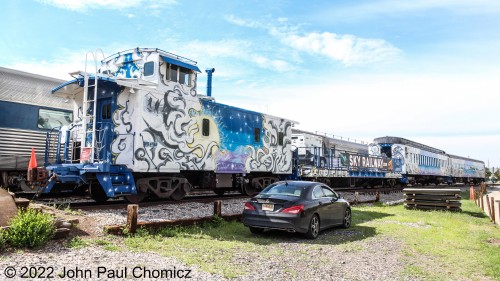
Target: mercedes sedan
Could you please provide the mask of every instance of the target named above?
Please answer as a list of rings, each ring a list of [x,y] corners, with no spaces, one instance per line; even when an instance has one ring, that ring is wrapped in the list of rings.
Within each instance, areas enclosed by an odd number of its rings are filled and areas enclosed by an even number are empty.
[[[351,224],[351,211],[349,203],[330,188],[324,184],[316,182],[298,181],[282,181],[271,184],[252,199],[245,203],[243,214],[243,224],[248,227],[253,234],[261,233],[266,229],[272,229],[302,233],[308,238],[313,239],[317,238],[320,230],[335,226],[341,226],[347,229]]]

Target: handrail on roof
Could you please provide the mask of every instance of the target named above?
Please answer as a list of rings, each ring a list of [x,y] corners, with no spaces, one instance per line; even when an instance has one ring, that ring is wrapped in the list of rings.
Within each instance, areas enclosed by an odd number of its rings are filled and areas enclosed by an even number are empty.
[[[128,50],[118,52],[109,56],[105,58],[101,61],[103,63],[108,61],[121,55],[121,54],[128,53],[136,51],[136,52],[143,51],[153,51],[157,52],[162,55],[165,56],[181,61],[182,62],[197,65],[197,62],[188,58],[181,56],[165,51],[158,48],[142,48],[136,47],[138,48],[130,49],[126,49]]]
[[[323,136],[338,140],[342,140],[341,141],[358,143],[363,145],[367,145],[370,143],[365,141],[364,141],[346,137],[335,135],[333,134],[316,131],[314,132],[305,131],[300,129],[293,129],[297,132],[315,135],[319,136]]]

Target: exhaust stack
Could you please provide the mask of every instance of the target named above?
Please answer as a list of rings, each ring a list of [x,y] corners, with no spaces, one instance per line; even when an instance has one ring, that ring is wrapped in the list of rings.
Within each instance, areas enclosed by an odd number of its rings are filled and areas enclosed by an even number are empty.
[[[212,75],[215,71],[215,68],[209,68],[205,70],[207,74],[207,96],[210,97],[211,97],[212,87]]]

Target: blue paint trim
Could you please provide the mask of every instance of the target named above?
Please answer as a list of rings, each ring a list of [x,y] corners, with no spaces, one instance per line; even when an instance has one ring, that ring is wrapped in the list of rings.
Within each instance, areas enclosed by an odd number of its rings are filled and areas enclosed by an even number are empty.
[[[191,70],[196,71],[199,73],[201,73],[200,69],[197,66],[186,63],[166,56],[161,56],[161,57],[165,62],[169,63],[186,68]]]
[[[72,84],[77,83],[82,87],[83,87],[84,79],[83,77],[79,77],[79,78],[68,81],[60,85],[52,90],[52,93],[54,93],[64,87]],[[102,81],[113,82],[117,81],[113,78],[100,76],[98,76],[98,81]],[[89,85],[93,85],[94,79],[95,81],[95,77],[96,76],[93,75],[89,76]]]

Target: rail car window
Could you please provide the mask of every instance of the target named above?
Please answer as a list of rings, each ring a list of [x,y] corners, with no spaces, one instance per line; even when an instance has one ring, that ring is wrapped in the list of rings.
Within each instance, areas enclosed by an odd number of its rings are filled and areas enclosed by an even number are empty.
[[[43,109],[39,109],[38,120],[38,125],[37,123],[38,128],[46,129],[50,129],[63,126],[68,125],[73,121],[73,116],[71,112],[60,111],[56,110]]]
[[[169,71],[168,80],[175,82],[177,82],[177,74],[178,66],[173,65],[169,64],[168,73]]]
[[[255,128],[254,131],[254,142],[260,142],[260,130],[259,128]]]
[[[154,73],[154,62],[150,61],[152,62],[146,62],[144,65],[144,76],[152,76]]]
[[[208,119],[203,119],[202,124],[202,135],[205,136],[209,136],[210,132],[210,124]]]
[[[189,69],[181,67],[179,67],[179,83],[185,85],[189,86],[190,82],[190,75],[191,71]]]
[[[278,145],[283,146],[284,140],[284,134],[281,132],[279,132],[278,135]]]
[[[101,115],[102,120],[107,120],[111,119],[111,104],[105,104],[102,106],[102,110]]]
[[[167,75],[166,79],[174,82],[178,82],[181,84],[185,85],[190,86],[190,76],[192,72],[191,70],[186,68],[175,65],[168,63],[167,66],[167,72],[166,70]]]

